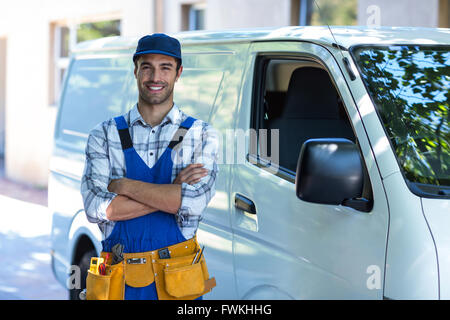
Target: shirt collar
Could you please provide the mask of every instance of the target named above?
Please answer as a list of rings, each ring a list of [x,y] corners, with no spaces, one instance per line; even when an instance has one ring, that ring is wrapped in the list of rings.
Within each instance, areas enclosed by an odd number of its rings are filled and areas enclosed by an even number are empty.
[[[161,124],[170,123],[174,124],[179,125],[181,124],[182,112],[175,103],[174,104],[170,111],[169,112],[162,121]],[[138,104],[136,103],[132,109],[131,109],[129,114],[130,120],[130,127],[134,125],[135,123],[139,121],[144,125],[148,125],[144,120],[139,112],[138,108]]]

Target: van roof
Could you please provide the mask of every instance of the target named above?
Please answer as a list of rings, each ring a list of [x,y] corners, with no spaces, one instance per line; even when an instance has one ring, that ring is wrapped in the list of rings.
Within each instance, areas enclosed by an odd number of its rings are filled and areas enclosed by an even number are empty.
[[[336,42],[343,47],[348,48],[353,45],[362,44],[419,44],[423,45],[444,44],[450,44],[450,29],[440,28],[392,27],[330,26],[308,26],[304,27],[291,27],[269,28],[246,29],[217,31],[193,31],[176,33],[171,35],[179,39],[182,45],[208,43],[241,42],[255,42],[260,41],[291,40],[305,41],[319,43],[326,46],[330,46]],[[139,38],[135,37],[128,37],[110,37],[87,41],[80,43],[74,48],[73,52],[115,50],[135,49]],[[329,32],[331,28],[333,35]]]

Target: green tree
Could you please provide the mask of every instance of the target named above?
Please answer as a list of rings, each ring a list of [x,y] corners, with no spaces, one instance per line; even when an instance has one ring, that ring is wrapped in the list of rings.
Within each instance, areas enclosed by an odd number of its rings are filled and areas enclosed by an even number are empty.
[[[77,42],[80,42],[100,38],[120,35],[120,20],[111,20],[109,21],[103,21],[99,22],[89,23],[80,24],[77,30]]]
[[[312,4],[313,9],[311,17],[311,25],[357,25],[357,0],[348,0],[344,1],[340,0],[314,0],[317,2]],[[319,12],[318,6],[321,10]]]

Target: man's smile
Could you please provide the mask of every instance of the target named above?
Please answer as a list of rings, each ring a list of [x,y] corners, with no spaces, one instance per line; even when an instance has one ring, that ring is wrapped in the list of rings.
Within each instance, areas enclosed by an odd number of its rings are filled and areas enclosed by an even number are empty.
[[[152,93],[156,93],[161,92],[164,88],[166,86],[162,85],[150,84],[152,85],[145,85],[146,88]]]

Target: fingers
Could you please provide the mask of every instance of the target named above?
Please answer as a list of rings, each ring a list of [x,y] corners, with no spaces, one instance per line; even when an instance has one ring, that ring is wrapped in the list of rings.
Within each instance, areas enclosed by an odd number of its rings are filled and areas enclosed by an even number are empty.
[[[181,171],[179,175],[181,175],[182,178],[185,179],[194,174],[197,174],[202,172],[208,169],[204,169],[202,164],[198,163],[200,164],[191,164],[189,165]]]
[[[107,188],[109,192],[115,192],[115,190],[117,186],[117,180],[111,180]]]
[[[194,184],[199,182],[203,177],[207,176],[209,171],[206,169],[195,169],[197,170],[192,170],[190,175],[189,176],[185,178],[185,182],[189,184]]]
[[[203,163],[192,163],[190,164],[183,169],[182,171],[188,169],[199,168],[203,167]]]
[[[203,169],[203,164],[197,163],[199,164],[191,164],[182,170],[176,178],[174,182],[179,184],[184,183],[191,184],[191,185],[199,182],[201,178],[202,178],[208,174],[209,170],[204,168]]]
[[[183,176],[183,182],[190,184],[194,184],[200,181],[200,179],[207,175],[209,171],[209,170],[202,168],[197,168],[199,167],[188,170]]]

